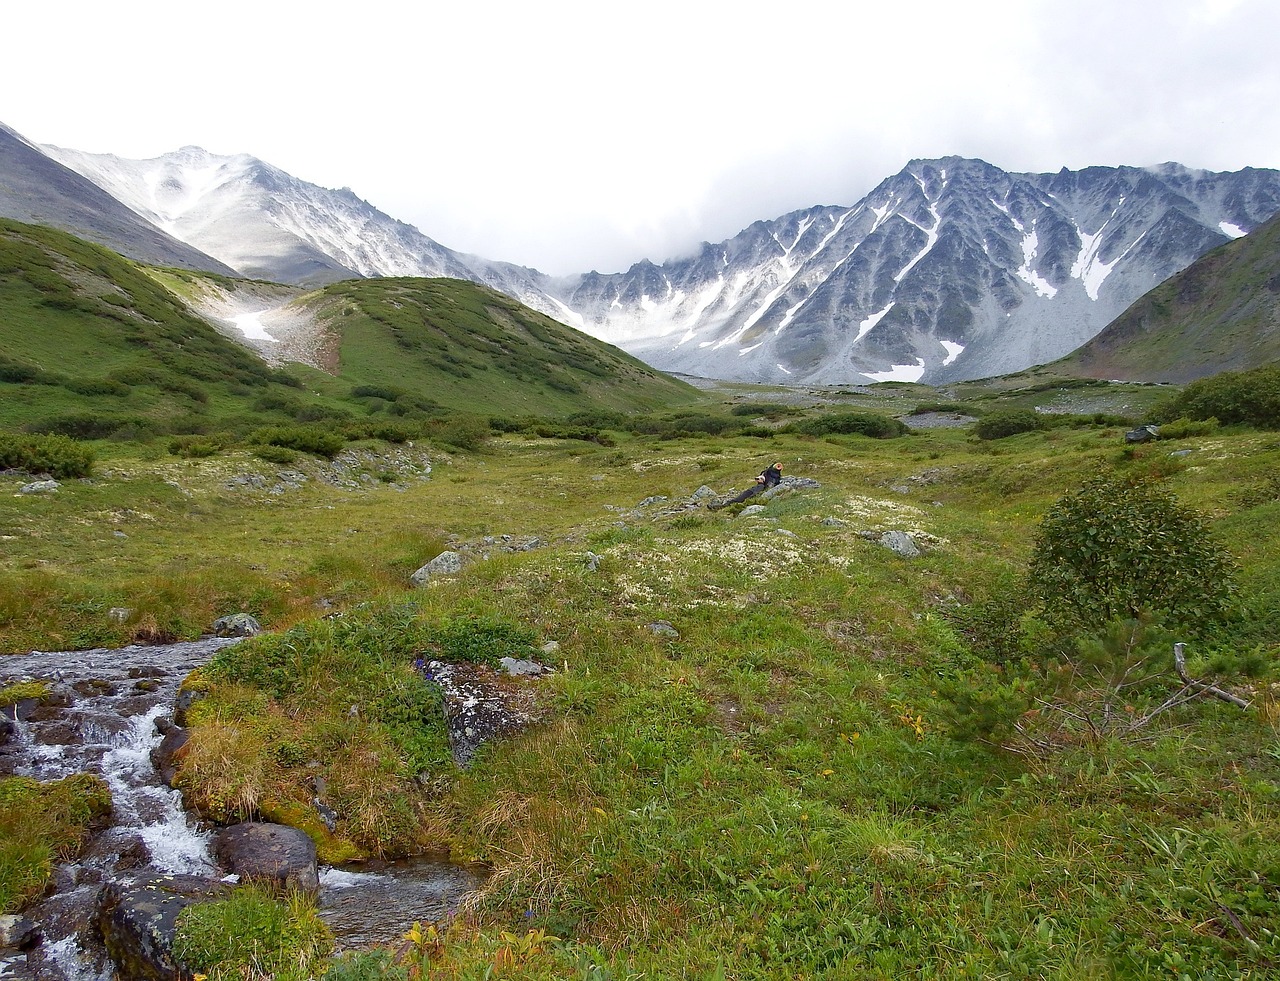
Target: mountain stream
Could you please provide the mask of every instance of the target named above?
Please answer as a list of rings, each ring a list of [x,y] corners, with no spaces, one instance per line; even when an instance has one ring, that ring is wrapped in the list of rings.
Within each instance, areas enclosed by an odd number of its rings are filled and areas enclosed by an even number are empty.
[[[0,977],[33,977],[72,981],[110,981],[114,971],[93,928],[93,911],[103,883],[149,873],[180,873],[221,877],[208,849],[213,832],[183,809],[180,793],[162,782],[149,758],[162,737],[156,722],[168,718],[183,678],[235,639],[208,639],[162,646],[0,656],[0,688],[18,680],[41,679],[48,683],[49,695],[38,705],[7,706],[0,738],[0,776],[17,775],[49,781],[80,772],[96,773],[107,782],[114,802],[110,827],[95,832],[78,859],[57,865],[50,891],[22,914],[39,928],[43,942],[26,953],[0,949]],[[397,941],[415,920],[436,920],[454,910],[460,898],[480,885],[477,873],[444,862],[416,861],[388,865],[375,871],[321,868],[320,909],[341,950]]]

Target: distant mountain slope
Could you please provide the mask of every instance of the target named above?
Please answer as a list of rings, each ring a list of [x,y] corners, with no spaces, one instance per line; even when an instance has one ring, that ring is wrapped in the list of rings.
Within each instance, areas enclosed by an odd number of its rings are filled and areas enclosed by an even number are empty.
[[[1091,377],[1183,383],[1227,370],[1238,371],[1280,361],[1280,214],[1246,236],[1209,252],[1190,266],[1144,295],[1094,338],[1056,366]]]
[[[1053,360],[1090,339],[1136,298],[1210,249],[1243,234],[1280,210],[1280,172],[1254,169],[1232,174],[1198,173],[1171,163],[1154,169],[1098,168],[1054,174],[1008,174],[983,162],[954,158],[914,161],[853,207],[817,207],[756,224],[724,243],[704,246],[697,256],[656,265],[643,261],[622,275],[583,275],[564,298],[585,329],[620,344],[658,367],[761,382],[826,383],[889,379],[943,382],[1002,374]]]
[[[297,387],[297,381],[270,369],[259,357],[189,312],[180,300],[136,266],[110,250],[47,227],[0,219],[0,429],[28,428],[93,438],[124,430],[139,435],[180,431],[202,431],[238,413],[251,416],[256,400]]]
[[[45,224],[74,233],[141,262],[231,274],[234,270],[181,240],[162,232],[105,192],[100,186],[53,160],[8,127],[0,123],[0,216],[28,223]]]

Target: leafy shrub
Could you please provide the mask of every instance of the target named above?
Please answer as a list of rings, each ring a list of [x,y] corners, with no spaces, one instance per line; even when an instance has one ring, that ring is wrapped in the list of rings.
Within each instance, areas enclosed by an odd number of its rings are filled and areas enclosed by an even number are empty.
[[[1042,420],[1039,414],[1031,410],[1017,409],[1007,409],[993,412],[979,419],[974,428],[975,433],[981,440],[992,440],[1032,431],[1042,428]]]
[[[905,425],[895,418],[867,413],[850,413],[835,413],[797,422],[787,426],[782,431],[814,436],[857,434],[879,439],[895,438],[904,435],[908,430]]]
[[[1151,611],[1166,625],[1198,630],[1222,621],[1227,615],[1235,595],[1234,562],[1195,513],[1178,505],[1172,495],[1150,483],[1136,483],[1104,474],[1057,503],[1045,517],[1039,530],[1029,571],[1030,592],[1044,604],[1047,618],[1091,628]]]
[[[287,448],[332,459],[344,448],[346,442],[341,435],[312,426],[284,426],[261,429],[253,434],[251,441],[260,444]]]
[[[464,661],[495,666],[504,656],[527,660],[538,652],[535,647],[536,633],[530,628],[501,620],[485,617],[470,616],[446,620],[426,631],[425,638],[426,644],[439,660],[454,662]]]
[[[59,479],[83,477],[89,476],[93,468],[94,454],[91,448],[84,446],[64,435],[21,435],[0,433],[0,470],[9,469],[22,471],[33,474],[47,474]]]
[[[1183,417],[1193,420],[1216,418],[1223,424],[1244,424],[1271,429],[1280,428],[1280,365],[1273,364],[1242,372],[1226,372],[1193,382],[1181,392],[1172,396],[1152,411],[1152,420],[1158,422],[1172,421]]]
[[[190,459],[211,457],[222,448],[220,441],[212,437],[201,435],[187,435],[174,438],[168,445],[168,453]]]
[[[1159,440],[1172,440],[1209,435],[1217,430],[1220,424],[1218,419],[1214,417],[1202,420],[1193,420],[1183,417],[1159,425]]]

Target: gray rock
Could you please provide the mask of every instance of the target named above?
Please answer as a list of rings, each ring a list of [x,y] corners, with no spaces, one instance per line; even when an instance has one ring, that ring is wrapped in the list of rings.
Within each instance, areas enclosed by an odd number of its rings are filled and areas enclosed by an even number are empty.
[[[40,939],[40,932],[34,923],[24,917],[12,914],[0,915],[0,948],[23,949],[36,945]]]
[[[23,494],[50,493],[56,492],[62,486],[58,481],[51,479],[46,479],[32,482],[22,486],[19,492]]]
[[[127,882],[111,881],[104,887],[99,897],[95,920],[108,954],[117,967],[119,976],[140,981],[166,981],[191,975],[173,956],[173,946],[177,917],[188,906],[215,898],[225,893],[227,886],[214,880],[188,875],[153,875]]]
[[[434,576],[449,575],[456,574],[462,570],[464,563],[463,555],[455,551],[447,550],[438,555],[413,573],[410,580],[418,585],[422,585]]]
[[[880,535],[878,540],[879,544],[900,556],[906,558],[913,558],[918,557],[922,554],[911,535],[901,531],[887,531]]]
[[[170,725],[159,744],[150,751],[150,759],[157,773],[167,785],[172,786],[176,777],[180,757],[189,740],[189,731],[179,726]]]
[[[1195,451],[1192,449],[1181,449],[1170,453],[1169,456],[1175,458],[1180,458],[1190,455]]]
[[[561,646],[557,641],[551,640],[544,644],[541,649],[543,653],[548,655],[553,654],[559,651]]]
[[[311,893],[318,892],[319,885],[315,844],[304,832],[287,826],[262,822],[243,822],[220,831],[213,837],[212,852],[222,865],[243,880],[262,881],[290,889]]]
[[[1154,425],[1145,425],[1136,428],[1125,433],[1125,439],[1126,443],[1143,443],[1159,437],[1159,427]]]
[[[551,673],[553,669],[532,660],[518,659],[507,656],[500,659],[499,665],[506,674],[513,677],[530,676],[536,676],[547,673]]]
[[[839,518],[831,517],[827,517],[821,521],[821,526],[836,528],[845,527],[847,523]]]
[[[133,613],[132,609],[119,607],[113,607],[108,612],[108,618],[113,622],[119,624],[123,624],[127,622]]]
[[[706,485],[701,485],[693,494],[691,499],[695,501],[702,501],[715,498],[718,496],[715,491],[710,488]]]
[[[678,639],[680,634],[672,624],[664,620],[650,623],[646,625],[647,629],[657,636]]]
[[[744,507],[738,514],[739,518],[752,516],[764,513],[767,509],[764,505],[754,504]]]
[[[219,637],[250,637],[260,633],[262,628],[257,620],[252,616],[246,613],[237,613],[217,618],[212,625],[212,632]]]
[[[587,571],[594,572],[599,570],[600,556],[592,552],[587,552],[584,561]]]
[[[432,660],[427,666],[426,677],[440,688],[451,753],[456,766],[467,767],[481,746],[492,740],[517,733],[538,721],[541,715],[531,689],[508,680],[500,684],[491,671],[470,663],[451,664]]]
[[[641,501],[637,506],[637,508],[642,508],[654,504],[666,502],[668,498],[665,496],[650,496]]]

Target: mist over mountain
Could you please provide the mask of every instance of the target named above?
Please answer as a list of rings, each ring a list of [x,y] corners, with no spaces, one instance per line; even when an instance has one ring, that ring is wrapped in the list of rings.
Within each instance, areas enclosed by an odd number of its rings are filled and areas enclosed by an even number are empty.
[[[49,156],[84,175],[150,222],[248,276],[310,286],[353,277],[443,276],[479,282],[670,371],[763,383],[830,384],[901,380],[941,383],[1008,373],[1059,359],[1092,338],[1143,294],[1218,246],[1241,237],[1280,211],[1280,170],[1248,169],[1230,173],[1195,171],[1172,162],[1155,167],[1097,167],[1051,174],[1011,174],[982,161],[957,157],[913,161],[852,206],[819,206],[756,222],[732,238],[658,265],[645,260],[620,273],[552,277],[525,267],[452,251],[352,194],[311,185],[248,155],[218,156],[192,146],[143,162],[46,146]]]

